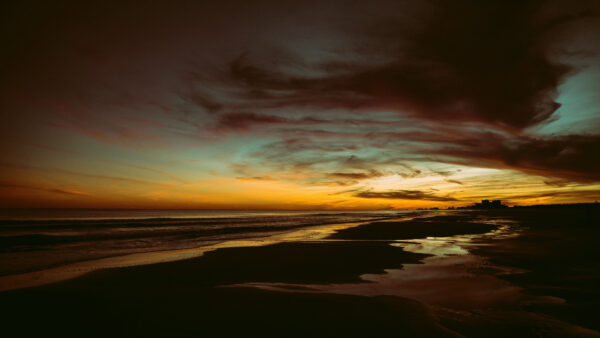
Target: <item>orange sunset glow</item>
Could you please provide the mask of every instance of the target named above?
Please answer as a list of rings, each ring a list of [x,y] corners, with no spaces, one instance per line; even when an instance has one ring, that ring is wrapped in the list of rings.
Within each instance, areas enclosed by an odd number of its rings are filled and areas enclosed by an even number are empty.
[[[163,17],[173,25],[152,25],[162,6],[138,13],[125,5],[120,14],[108,11],[98,16],[81,8],[81,17],[47,15],[27,25],[16,26],[21,38],[10,42],[11,52],[5,56],[2,97],[0,204],[5,207],[251,209],[389,209],[464,206],[485,198],[501,198],[511,205],[592,202],[600,198],[597,95],[599,79],[598,26],[586,18],[538,30],[529,35],[518,33],[528,24],[514,22],[505,29],[511,38],[459,40],[467,26],[442,32],[428,26],[427,19],[452,28],[450,16],[430,17],[421,6],[408,6],[398,13],[401,30],[382,24],[377,32],[370,30],[393,5],[382,6],[371,16],[331,12],[331,18],[311,17],[310,24],[297,25],[311,10],[301,6],[283,21],[275,20],[276,15],[250,14],[242,18],[246,5],[229,10],[206,4],[196,9],[234,20],[194,20],[194,15],[176,11]],[[414,15],[428,18],[418,22],[402,21]],[[410,32],[419,32],[421,40],[410,40]],[[127,25],[134,12],[138,25]],[[111,24],[105,29],[97,23],[104,20]],[[383,48],[394,40],[400,47]],[[456,41],[453,47],[446,47],[446,41]],[[549,17],[562,15],[548,10]],[[243,33],[252,30],[250,41]],[[61,7],[46,9],[60,13]]]
[[[474,21],[455,28],[451,16],[417,6],[385,4],[366,17],[358,11],[344,14],[331,8],[323,9],[322,16],[312,16],[310,6],[299,6],[282,21],[275,19],[285,6],[270,7],[271,14],[252,12],[250,4],[227,9],[205,3],[187,11],[167,11],[159,5],[140,12],[129,6],[99,14],[75,4],[78,17],[63,13],[62,7],[43,6],[32,11],[49,11],[38,20],[14,27],[20,39],[9,41],[10,51],[3,61],[0,203],[3,207],[245,209],[395,209],[462,206],[487,198],[503,199],[510,205],[592,202],[600,197],[598,118],[599,26],[587,17],[533,30],[532,34],[522,34],[529,21],[507,23],[495,18],[488,25],[505,25],[506,39],[488,38],[482,33],[471,40],[460,40],[465,31],[478,29]],[[548,4],[545,21],[579,12],[576,6],[561,13]],[[214,20],[195,20],[194,10],[210,13]],[[390,22],[383,19],[385,13],[396,10],[400,14]],[[160,16],[172,25],[154,25],[155,19]]]

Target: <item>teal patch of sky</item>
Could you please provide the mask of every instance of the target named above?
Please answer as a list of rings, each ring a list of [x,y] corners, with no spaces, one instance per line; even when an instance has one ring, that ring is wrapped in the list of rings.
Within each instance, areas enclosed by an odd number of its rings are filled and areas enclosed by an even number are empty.
[[[572,73],[559,87],[556,101],[562,105],[547,122],[531,127],[530,131],[545,135],[555,134],[559,135],[588,133],[597,135],[600,125],[600,25],[594,16],[586,16],[583,20],[578,20],[568,26],[565,34],[556,38],[558,48],[555,52],[556,62],[569,65],[573,68]]]
[[[531,128],[532,131],[541,134],[565,134],[588,133],[598,133],[600,122],[600,65],[594,65],[571,77],[559,88],[559,96],[557,100],[562,106],[551,116],[556,119],[548,123]]]
[[[257,154],[262,152],[264,147],[278,139],[265,137],[258,138],[251,135],[243,135],[241,136],[232,136],[212,145],[203,147],[199,147],[187,153],[189,156],[209,162],[210,167],[217,172],[224,175],[239,175],[232,169],[232,165],[237,164],[251,164],[256,162]],[[256,165],[258,170],[260,166]]]

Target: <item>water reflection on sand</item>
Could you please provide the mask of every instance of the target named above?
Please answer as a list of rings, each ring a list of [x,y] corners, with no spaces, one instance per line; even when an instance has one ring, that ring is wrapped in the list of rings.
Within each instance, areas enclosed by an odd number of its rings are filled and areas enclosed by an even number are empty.
[[[521,289],[497,277],[502,274],[523,272],[516,269],[491,265],[482,257],[470,253],[469,248],[480,245],[489,245],[490,241],[518,236],[518,226],[509,220],[488,219],[477,221],[498,225],[497,229],[486,234],[466,235],[397,241],[391,244],[409,252],[429,254],[420,264],[406,264],[400,269],[387,269],[384,274],[367,274],[360,276],[366,283],[332,284],[312,284],[308,285],[277,283],[246,283],[229,286],[250,286],[269,290],[287,292],[302,291],[360,295],[367,296],[388,295],[412,298],[428,303],[455,308],[464,308],[483,307],[491,305],[514,303],[521,297]]]

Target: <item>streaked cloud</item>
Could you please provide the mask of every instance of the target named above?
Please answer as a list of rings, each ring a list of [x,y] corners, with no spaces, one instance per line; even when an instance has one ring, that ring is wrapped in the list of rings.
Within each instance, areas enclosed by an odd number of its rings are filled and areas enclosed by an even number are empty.
[[[600,180],[600,124],[596,83],[600,83],[600,4],[594,1],[67,2],[64,5],[18,2],[6,8],[5,52],[0,66],[0,167],[5,189],[17,191],[23,204],[61,205],[48,196],[78,196],[81,190],[102,198],[93,201],[99,205],[244,206],[243,198],[257,200],[253,207],[400,208],[465,203],[498,195],[514,202],[534,200],[589,201]],[[27,194],[43,193],[44,200],[26,203]],[[516,192],[507,191],[507,185],[517,186]]]
[[[7,189],[17,189],[34,190],[53,193],[60,194],[70,195],[83,196],[90,196],[90,194],[80,191],[61,188],[57,188],[38,186],[22,184],[4,183],[0,183],[0,188]]]
[[[397,191],[362,191],[355,194],[354,196],[362,198],[390,199],[415,200],[438,201],[444,202],[449,201],[458,201],[454,198],[449,196],[439,196],[428,192],[415,190],[401,190]]]

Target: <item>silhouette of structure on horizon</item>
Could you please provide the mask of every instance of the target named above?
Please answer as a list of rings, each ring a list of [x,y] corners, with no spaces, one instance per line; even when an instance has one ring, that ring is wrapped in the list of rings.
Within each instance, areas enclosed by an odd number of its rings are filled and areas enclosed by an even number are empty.
[[[526,208],[531,209],[580,209],[593,210],[600,209],[600,203],[597,201],[590,203],[577,203],[555,204],[520,205],[513,205],[512,207],[502,204],[502,200],[482,200],[481,203],[476,203],[472,205],[464,206],[457,206],[459,207],[451,206],[446,208],[445,210],[484,209],[502,209],[509,208],[522,209]],[[441,210],[437,207],[433,207],[431,208],[419,208],[415,210]]]
[[[502,204],[501,200],[492,200],[492,201],[485,199],[487,200],[482,200],[481,203],[476,203],[473,208],[486,209],[493,209],[506,208],[507,206]]]
[[[492,201],[485,199],[487,200],[482,200],[481,203],[477,203],[471,206],[457,208],[460,209],[499,209],[508,208],[508,206],[503,204],[501,200],[490,200]]]

